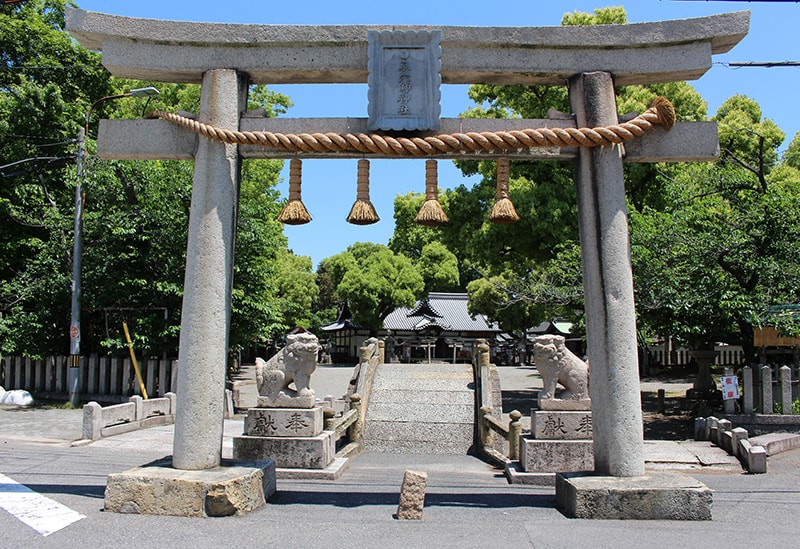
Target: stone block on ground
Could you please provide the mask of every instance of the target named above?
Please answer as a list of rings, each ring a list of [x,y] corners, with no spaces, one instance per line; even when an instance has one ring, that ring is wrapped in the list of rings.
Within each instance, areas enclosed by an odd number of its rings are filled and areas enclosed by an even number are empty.
[[[569,518],[625,520],[629,519],[652,520],[711,520],[712,491],[702,483],[686,475],[675,473],[655,473],[634,477],[613,477],[574,473],[556,474],[556,504],[559,510]]]
[[[105,492],[105,511],[117,513],[205,517],[240,515],[260,508],[275,491],[276,483],[275,461],[271,460],[248,461],[222,460],[222,466],[204,470],[181,470],[171,467],[171,458],[167,457],[147,465],[109,475]]]
[[[421,520],[423,513],[425,495],[427,480],[427,473],[407,470],[404,474],[397,514],[398,520]]]
[[[233,437],[233,455],[235,459],[249,460],[274,459],[277,467],[288,468],[325,469],[335,457],[335,433],[331,431],[324,431],[315,437],[272,437],[250,436],[246,435]]]

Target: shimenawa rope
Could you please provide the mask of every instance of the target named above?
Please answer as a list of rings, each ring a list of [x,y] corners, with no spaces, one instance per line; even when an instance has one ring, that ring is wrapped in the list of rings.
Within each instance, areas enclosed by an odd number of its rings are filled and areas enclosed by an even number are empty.
[[[669,130],[675,123],[675,110],[670,101],[662,97],[657,97],[645,112],[626,122],[608,126],[592,128],[545,128],[504,131],[455,133],[424,137],[397,137],[386,135],[358,133],[309,133],[289,134],[260,131],[245,132],[218,128],[181,115],[158,110],[151,113],[147,118],[160,118],[189,129],[210,139],[232,144],[265,146],[289,152],[319,153],[348,152],[394,156],[421,157],[445,153],[505,151],[524,148],[544,147],[603,146],[622,143],[640,136],[658,124]]]

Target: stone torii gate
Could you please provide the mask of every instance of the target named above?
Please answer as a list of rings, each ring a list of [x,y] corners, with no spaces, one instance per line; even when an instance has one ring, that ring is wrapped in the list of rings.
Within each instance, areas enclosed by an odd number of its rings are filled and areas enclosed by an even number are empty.
[[[222,129],[284,133],[367,132],[367,119],[270,119],[243,114],[249,84],[320,83],[365,83],[368,79],[368,31],[441,31],[441,83],[446,84],[539,84],[568,86],[574,120],[512,120],[442,119],[438,133],[562,127],[566,128],[608,126],[619,123],[613,87],[697,79],[711,67],[712,55],[729,51],[748,33],[749,11],[691,19],[638,24],[576,27],[513,27],[281,26],[195,23],[131,18],[67,9],[67,29],[85,48],[103,51],[103,63],[116,77],[202,84],[199,121]],[[711,518],[709,493],[700,483],[675,485],[671,479],[660,483],[645,475],[633,295],[623,172],[623,162],[693,161],[710,160],[719,156],[715,123],[678,123],[669,131],[659,128],[622,145],[571,148],[533,147],[501,152],[512,159],[554,159],[575,162],[591,376],[595,461],[594,485],[581,485],[582,478],[560,478],[557,493],[558,504],[574,516],[607,516],[601,506],[585,513],[584,497],[593,498],[599,480],[603,490],[629,490],[645,477],[645,490],[676,489],[702,494],[697,509],[659,509],[641,517],[637,500],[612,512],[614,518]],[[172,464],[179,471],[207,471],[221,464],[224,380],[230,317],[230,295],[241,158],[291,158],[299,154],[263,145],[229,144],[211,140],[163,120],[102,120],[99,129],[98,155],[110,159],[182,159],[195,161],[180,342],[178,401]],[[434,153],[427,158],[497,158],[498,152]],[[363,152],[311,151],[301,156],[323,158],[364,158]],[[393,155],[371,152],[370,157],[387,158]]]

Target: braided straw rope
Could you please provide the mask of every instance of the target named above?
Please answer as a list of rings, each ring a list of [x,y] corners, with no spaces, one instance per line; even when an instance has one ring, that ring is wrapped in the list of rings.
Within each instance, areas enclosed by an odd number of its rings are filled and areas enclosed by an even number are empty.
[[[161,118],[191,130],[208,138],[230,144],[265,146],[289,152],[322,153],[341,152],[352,152],[403,157],[422,157],[445,153],[505,151],[524,148],[547,147],[591,147],[617,144],[637,138],[659,124],[669,130],[675,122],[674,106],[665,98],[657,97],[648,110],[629,121],[609,126],[592,128],[547,128],[489,132],[475,132],[444,134],[425,137],[396,137],[385,135],[357,133],[310,133],[288,134],[263,131],[244,132],[219,128],[176,114],[158,110],[151,113],[147,118]]]

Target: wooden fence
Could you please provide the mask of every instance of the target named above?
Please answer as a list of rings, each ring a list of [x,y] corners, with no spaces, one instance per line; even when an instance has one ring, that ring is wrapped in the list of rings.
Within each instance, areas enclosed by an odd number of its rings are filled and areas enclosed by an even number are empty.
[[[661,366],[675,365],[679,366],[688,365],[692,359],[690,350],[684,348],[672,349],[671,351],[667,345],[652,345],[648,348],[651,361]],[[731,345],[717,345],[714,350],[718,353],[716,358],[714,364],[724,366],[733,366],[740,365],[745,361],[744,353],[741,346]]]
[[[1,357],[0,362],[0,383],[6,390],[17,389],[27,390],[36,398],[47,398],[59,400],[69,399],[67,382],[68,356],[56,356],[38,360],[20,357]],[[116,402],[126,402],[130,396],[142,394],[130,358],[100,356],[80,357],[79,393],[81,401]],[[139,366],[148,397],[162,397],[171,392],[176,392],[177,368],[177,360],[162,359],[140,360]]]

